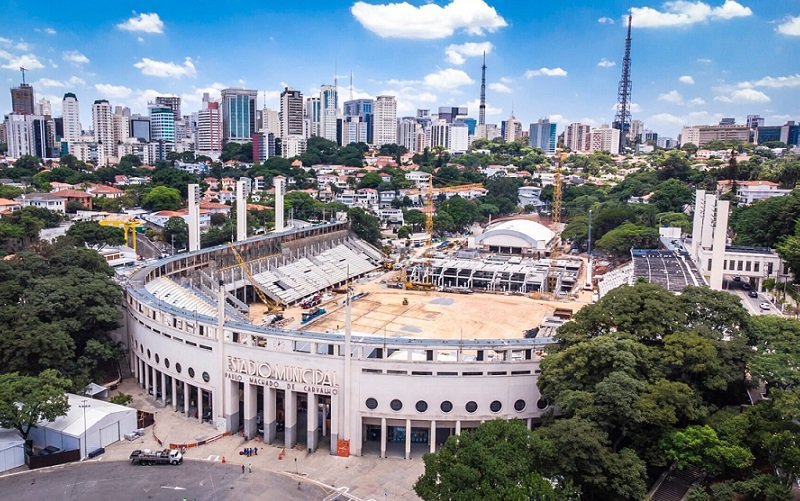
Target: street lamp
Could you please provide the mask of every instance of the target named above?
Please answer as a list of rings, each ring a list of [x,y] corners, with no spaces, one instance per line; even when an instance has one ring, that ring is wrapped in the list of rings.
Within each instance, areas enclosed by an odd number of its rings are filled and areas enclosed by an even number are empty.
[[[88,452],[87,439],[88,441],[87,433],[86,410],[87,407],[91,407],[91,405],[86,403],[89,399],[83,399],[79,407],[83,409],[84,430],[84,434],[82,442],[84,447],[84,456],[88,456]]]

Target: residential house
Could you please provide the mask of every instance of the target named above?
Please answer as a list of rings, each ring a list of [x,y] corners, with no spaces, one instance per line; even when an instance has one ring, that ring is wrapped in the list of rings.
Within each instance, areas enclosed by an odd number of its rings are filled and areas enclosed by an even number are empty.
[[[26,193],[15,199],[23,207],[37,207],[47,209],[64,214],[66,210],[66,198],[49,193]]]
[[[99,184],[95,184],[91,183],[85,191],[93,197],[120,198],[126,194],[123,190],[110,186]]]
[[[54,192],[52,194],[62,197],[66,199],[66,203],[75,202],[79,203],[88,210],[92,210],[93,206],[92,199],[93,199],[92,195],[86,192],[72,189],[66,189]]]

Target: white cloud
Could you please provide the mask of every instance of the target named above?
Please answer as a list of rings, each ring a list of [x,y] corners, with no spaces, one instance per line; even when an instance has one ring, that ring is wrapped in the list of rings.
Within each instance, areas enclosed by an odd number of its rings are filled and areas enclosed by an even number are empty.
[[[117,85],[100,83],[101,84],[95,84],[95,88],[97,92],[101,95],[101,97],[117,99],[123,99],[129,97],[133,91],[129,88],[121,85]]]
[[[598,19],[597,22],[601,24],[615,24],[615,22],[612,18],[603,16]]]
[[[141,13],[130,18],[125,22],[117,24],[117,28],[127,31],[149,33],[163,33],[164,24],[157,13]]]
[[[182,66],[172,62],[159,61],[148,58],[143,58],[132,66],[141,70],[142,74],[148,76],[152,76],[164,78],[189,76],[190,77],[196,76],[196,69],[191,59],[192,58],[186,57]]]
[[[55,87],[59,88],[62,87],[66,87],[66,83],[61,81],[47,78],[41,78],[33,84],[35,88],[48,88]]]
[[[138,36],[137,39],[138,42],[142,43],[144,42],[144,38],[140,36]]]
[[[465,85],[473,84],[473,81],[465,71],[452,68],[446,68],[425,76],[423,82],[427,86],[435,89],[444,90],[453,90]]]
[[[494,45],[490,42],[482,42],[478,43],[474,42],[469,42],[461,44],[451,44],[445,49],[446,59],[449,63],[459,65],[464,63],[467,57],[472,57],[481,56],[485,53],[487,54],[491,53]]]
[[[603,57],[597,64],[598,67],[604,68],[608,68],[616,66],[616,62],[608,60],[607,58]]]
[[[70,85],[75,86],[81,85],[81,86],[86,84],[85,80],[79,77],[75,76],[71,76],[68,82]]]
[[[31,47],[29,43],[22,41],[20,41],[14,45],[14,48],[21,51],[26,51],[30,50]]]
[[[513,92],[512,89],[505,84],[501,82],[488,83],[488,88],[493,91],[501,93],[507,93],[509,94]]]
[[[458,106],[466,106],[473,116],[476,115],[479,109],[480,103],[479,99],[475,99],[461,104]],[[487,116],[500,116],[503,112],[502,108],[496,107],[487,102],[485,110]]]
[[[204,87],[194,87],[189,91],[181,95],[182,101],[187,107],[200,108],[203,93],[208,93],[211,99],[219,100],[221,96],[221,90],[230,86],[221,83],[215,82]]]
[[[529,78],[528,79],[539,76],[558,77],[563,77],[567,76],[567,71],[559,67],[554,68],[542,67],[537,70],[527,70],[525,73],[525,78]]]
[[[650,123],[662,124],[674,126],[683,126],[686,122],[685,118],[677,116],[672,114],[666,113],[661,113],[650,116],[647,120],[647,122]]]
[[[800,36],[800,16],[794,16],[790,17],[776,27],[776,31],[781,34],[791,36]]]
[[[503,83],[508,84],[512,83],[514,81],[513,78],[504,76],[499,79],[499,81]]]
[[[734,0],[727,0],[720,6],[713,7],[702,1],[677,0],[665,2],[661,11],[650,7],[635,7],[631,9],[632,23],[637,28],[653,28],[685,26],[716,20],[725,20],[740,17],[747,17],[752,15],[752,10]]]
[[[57,33],[58,32],[54,29],[50,27],[46,27],[44,30],[45,33],[49,35],[56,35]]]
[[[704,99],[697,97],[699,98],[694,98],[689,101],[689,104],[695,106],[701,106],[706,104],[706,102]]]
[[[0,50],[0,61],[4,61],[6,64],[0,64],[0,68],[18,71],[20,67],[24,67],[27,70],[35,70],[44,68],[44,66],[34,54],[28,54],[14,55],[4,50]]]
[[[694,78],[690,75],[683,75],[679,77],[678,81],[681,83],[688,85],[692,85],[696,84]]]
[[[712,63],[712,59],[706,58],[697,58],[696,61],[703,64],[708,64]]]
[[[63,61],[64,60],[78,65],[82,64],[86,64],[90,62],[89,58],[83,54],[78,51],[72,50],[74,51],[67,51],[62,54]]]
[[[443,6],[431,2],[417,7],[406,2],[381,4],[370,4],[363,1],[356,1],[350,9],[353,16],[366,29],[383,38],[434,39],[446,38],[461,30],[472,35],[482,35],[486,32],[494,32],[500,28],[507,26],[507,22],[497,12],[494,8],[486,4],[484,0],[454,0]]]
[[[714,100],[726,103],[761,103],[770,102],[771,100],[767,95],[760,91],[750,88],[744,88],[732,91],[729,95],[714,96]]]
[[[413,115],[418,108],[430,108],[432,104],[438,102],[438,97],[432,93],[427,91],[421,91],[416,87],[407,86],[403,87],[386,89],[379,92],[379,95],[395,96],[397,103],[397,110],[398,116]]]
[[[744,82],[740,85],[747,87],[751,86],[773,88],[792,87],[796,87],[800,86],[800,74],[793,74],[795,75],[781,76],[777,77],[767,76],[754,82]]]
[[[675,104],[683,104],[683,96],[676,90],[671,90],[671,91],[659,95],[657,99],[663,101]]]

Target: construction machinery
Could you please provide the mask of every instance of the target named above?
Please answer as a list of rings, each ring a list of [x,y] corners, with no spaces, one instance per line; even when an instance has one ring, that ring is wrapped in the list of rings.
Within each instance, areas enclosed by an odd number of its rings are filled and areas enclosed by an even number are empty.
[[[228,242],[228,245],[232,252],[243,273],[247,278],[256,294],[264,305],[268,308],[264,315],[276,315],[282,312],[283,310],[263,292],[250,272],[246,262],[237,250],[232,242]]]
[[[426,215],[425,230],[428,235],[427,242],[430,246],[432,242],[433,228],[434,200],[434,195],[433,180],[435,176],[431,173],[431,179],[428,185],[428,198],[426,206]],[[448,186],[435,189],[439,194],[456,192],[464,190],[475,189],[480,189],[484,188],[483,183],[471,183],[454,186]]]

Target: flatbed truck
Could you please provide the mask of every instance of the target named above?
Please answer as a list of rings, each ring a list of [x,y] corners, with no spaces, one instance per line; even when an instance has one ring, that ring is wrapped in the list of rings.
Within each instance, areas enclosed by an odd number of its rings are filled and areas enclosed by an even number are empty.
[[[131,464],[145,466],[163,464],[177,465],[182,463],[183,457],[182,453],[176,449],[166,449],[159,451],[153,451],[147,449],[143,450],[134,450],[129,457]]]

